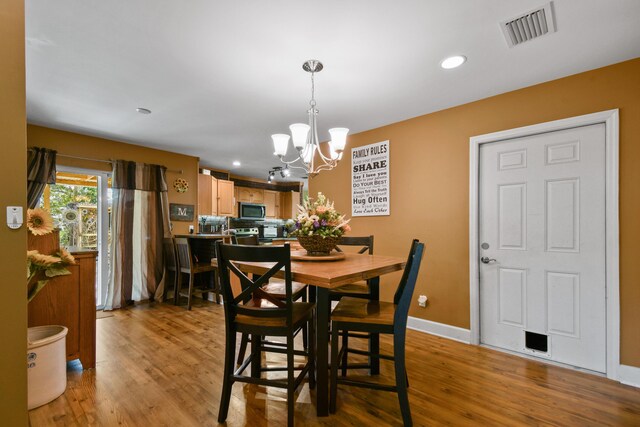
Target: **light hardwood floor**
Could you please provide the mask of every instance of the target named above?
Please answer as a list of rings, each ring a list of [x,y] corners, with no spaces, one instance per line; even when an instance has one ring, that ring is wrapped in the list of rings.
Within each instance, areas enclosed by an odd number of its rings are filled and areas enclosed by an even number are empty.
[[[205,426],[216,425],[223,366],[224,340],[223,307],[199,301],[192,311],[166,304],[148,304],[114,312],[113,316],[97,320],[97,368],[82,372],[76,361],[69,364],[67,392],[51,403],[29,412],[31,426],[95,425],[106,426]],[[409,330],[407,339],[409,394],[414,424],[418,426],[517,425],[640,426],[640,390],[596,376],[544,364],[480,347],[467,345]],[[325,418],[316,418],[313,392],[305,384],[298,396],[295,411],[296,425],[315,426],[359,426],[402,425],[396,396],[392,393],[339,386],[338,413]],[[277,426],[286,424],[286,393],[281,390],[250,385],[235,384],[226,426]],[[390,363],[382,362],[381,379],[392,379],[393,369]],[[391,341],[383,337],[381,344],[382,351],[391,352]]]

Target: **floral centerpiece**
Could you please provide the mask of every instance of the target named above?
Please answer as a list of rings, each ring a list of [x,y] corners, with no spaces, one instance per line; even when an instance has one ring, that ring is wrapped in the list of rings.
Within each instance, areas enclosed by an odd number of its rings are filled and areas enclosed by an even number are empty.
[[[72,274],[65,267],[75,263],[75,259],[66,249],[61,249],[53,255],[42,254],[35,250],[27,251],[27,293],[28,301],[31,301],[44,286],[48,283],[49,279],[58,276]],[[37,236],[49,234],[53,231],[53,221],[49,213],[45,209],[36,208],[27,210],[27,228],[32,234]]]
[[[320,191],[316,199],[306,198],[302,205],[298,205],[298,213],[295,223],[295,230],[289,234],[292,236],[296,236],[301,246],[306,249],[309,255],[328,255],[335,247],[344,233],[350,231],[349,220],[345,220],[345,216],[335,210],[333,202],[330,202]]]

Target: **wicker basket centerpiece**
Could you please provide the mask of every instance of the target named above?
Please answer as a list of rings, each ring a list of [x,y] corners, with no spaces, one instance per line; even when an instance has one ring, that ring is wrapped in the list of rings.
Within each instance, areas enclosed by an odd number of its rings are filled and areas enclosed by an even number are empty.
[[[302,247],[306,250],[308,255],[315,256],[324,256],[329,255],[336,246],[340,240],[340,237],[325,237],[318,235],[313,235],[309,236],[298,236],[298,241]]]
[[[345,232],[350,231],[349,220],[346,220],[344,216],[336,211],[333,205],[322,193],[318,193],[317,198],[312,202],[310,198],[306,198],[298,210],[298,215],[295,221],[295,229],[290,235],[296,236],[301,246],[306,250],[308,255],[317,256],[324,256],[329,255],[339,242],[341,237]]]

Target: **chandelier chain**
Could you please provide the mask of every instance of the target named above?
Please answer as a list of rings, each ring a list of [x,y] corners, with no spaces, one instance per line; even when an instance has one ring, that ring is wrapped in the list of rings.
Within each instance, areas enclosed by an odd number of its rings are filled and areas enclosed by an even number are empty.
[[[311,72],[311,95],[310,106],[313,108],[315,108],[316,104],[315,97],[315,86],[314,77],[315,73],[313,72]]]

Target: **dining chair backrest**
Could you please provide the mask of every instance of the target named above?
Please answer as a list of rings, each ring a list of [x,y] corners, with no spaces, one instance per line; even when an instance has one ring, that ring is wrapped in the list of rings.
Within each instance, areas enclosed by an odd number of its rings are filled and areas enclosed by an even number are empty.
[[[397,306],[394,317],[394,325],[400,326],[402,330],[406,325],[408,313],[423,255],[424,243],[421,243],[415,238],[412,243],[408,258],[399,284],[394,296],[394,302]]]
[[[188,272],[191,271],[193,262],[189,242],[187,238],[175,238],[175,245],[179,269],[184,272]]]
[[[225,317],[228,322],[233,321],[237,315],[266,318],[273,317],[286,317],[288,326],[292,324],[292,288],[290,256],[290,249],[288,244],[281,246],[256,246],[225,244],[220,240],[216,244],[216,250],[219,276],[224,300]],[[261,288],[272,277],[283,269],[284,272],[285,300],[276,299]],[[257,262],[274,264],[268,271],[256,278],[250,278],[236,266],[236,262]],[[239,278],[241,286],[241,292],[235,296],[231,283],[231,273]],[[272,307],[266,308],[261,308],[248,304],[252,299],[265,300],[271,303]]]
[[[163,253],[165,268],[170,271],[175,271],[177,267],[176,251],[174,241],[175,240],[171,237],[163,239]]]
[[[373,256],[373,251],[374,235],[369,236],[362,237],[354,236],[342,236],[336,248],[337,251],[342,252],[344,251],[339,246],[358,246],[362,247],[358,250],[358,254],[362,254],[366,253]]]
[[[236,244],[243,245],[249,245],[258,246],[259,244],[259,240],[257,235],[253,234],[245,236],[236,236]]]

